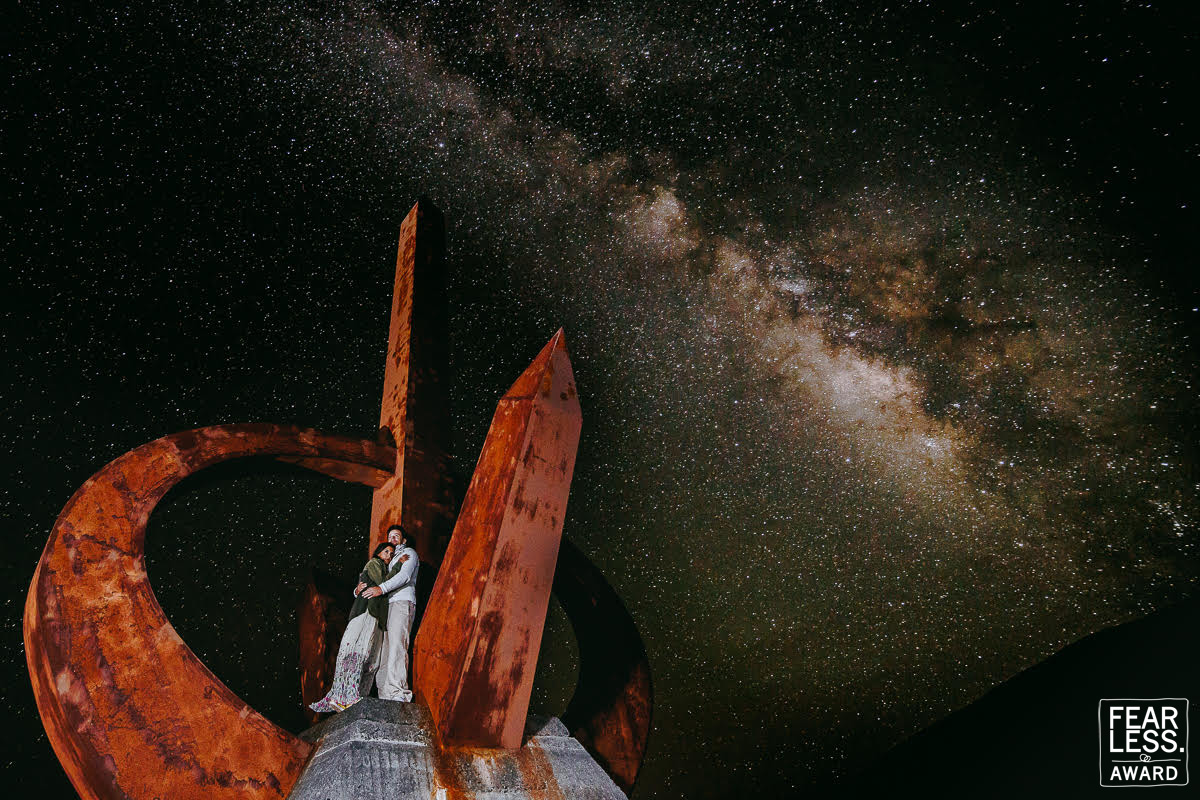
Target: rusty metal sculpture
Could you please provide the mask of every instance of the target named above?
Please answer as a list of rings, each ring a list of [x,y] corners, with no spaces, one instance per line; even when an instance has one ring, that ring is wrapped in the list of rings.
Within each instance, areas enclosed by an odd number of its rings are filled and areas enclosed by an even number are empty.
[[[379,439],[359,440],[268,424],[214,426],[167,436],[120,456],[87,481],[66,504],[51,533],[31,585],[23,616],[26,654],[38,708],[52,745],[76,789],[84,798],[283,798],[299,775],[312,746],[266,720],[226,688],[183,643],[157,604],[144,567],[145,523],[159,500],[180,480],[216,463],[245,456],[272,456],[342,479],[375,487],[370,539],[381,538],[385,522],[399,518],[413,531],[422,558],[437,564],[452,508],[446,466],[444,291],[440,275],[440,216],[423,201],[413,208],[402,227]],[[430,705],[441,746],[518,747],[552,582],[575,628],[581,656],[580,683],[563,721],[624,790],[631,791],[644,756],[650,721],[651,690],[645,650],[631,618],[593,564],[560,537],[580,426],[579,406],[561,330],[501,400],[417,637],[416,690]],[[302,679],[306,700],[328,689],[330,644],[340,631],[320,593],[311,586],[301,607]]]
[[[372,482],[395,461],[392,447],[273,425],[224,425],[183,432],[148,443],[116,459],[90,478],[74,495],[58,517],[33,579],[23,615],[26,655],[39,711],[51,742],[75,788],[83,798],[284,798],[305,762],[310,746],[262,717],[227,689],[196,657],[171,626],[153,594],[145,568],[144,541],[147,521],[159,500],[180,480],[216,463],[243,456],[270,455],[316,458],[347,465],[347,472]]]

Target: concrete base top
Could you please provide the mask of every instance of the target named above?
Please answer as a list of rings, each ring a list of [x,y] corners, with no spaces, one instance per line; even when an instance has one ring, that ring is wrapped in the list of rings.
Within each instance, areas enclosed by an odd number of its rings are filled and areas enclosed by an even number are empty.
[[[501,800],[569,798],[583,800],[624,800],[625,795],[557,718],[529,716],[521,748],[512,751],[468,748],[440,750],[434,740],[432,717],[422,704],[364,698],[352,707],[302,733],[301,738],[318,745],[290,794],[289,800]]]

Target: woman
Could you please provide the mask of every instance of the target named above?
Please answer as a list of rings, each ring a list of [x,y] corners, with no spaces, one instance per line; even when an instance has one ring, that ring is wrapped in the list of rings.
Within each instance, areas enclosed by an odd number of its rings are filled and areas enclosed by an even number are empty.
[[[316,712],[333,712],[343,710],[356,702],[368,692],[378,666],[381,636],[387,625],[388,598],[384,596],[369,599],[357,596],[351,609],[349,621],[340,644],[332,686],[325,697],[309,706]],[[360,585],[376,586],[384,581],[388,572],[388,564],[395,552],[395,546],[388,541],[376,547],[372,557],[367,563],[359,577]]]

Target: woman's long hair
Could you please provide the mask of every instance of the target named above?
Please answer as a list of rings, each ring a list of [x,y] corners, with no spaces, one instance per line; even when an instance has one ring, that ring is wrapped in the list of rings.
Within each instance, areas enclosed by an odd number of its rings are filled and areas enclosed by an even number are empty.
[[[376,547],[373,553],[373,557],[379,557],[384,549],[389,547],[396,548],[393,544],[385,541]]]

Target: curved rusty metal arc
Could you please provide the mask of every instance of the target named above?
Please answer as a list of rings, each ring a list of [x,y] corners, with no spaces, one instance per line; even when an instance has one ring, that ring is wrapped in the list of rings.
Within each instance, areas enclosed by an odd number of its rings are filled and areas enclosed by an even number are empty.
[[[144,542],[146,523],[157,502],[179,481],[213,464],[244,456],[276,455],[348,480],[374,485],[381,473],[390,474],[396,461],[395,449],[371,441],[332,436],[290,426],[250,424],[213,426],[166,436],[122,455],[87,480],[64,507],[52,531],[33,578],[23,614],[27,662],[39,711],[51,743],[75,788],[82,798],[196,798],[285,798],[312,748],[245,704],[200,662],[171,626],[153,594],[145,569]]]
[[[572,625],[579,651],[579,675],[575,691],[561,720],[627,795],[631,795],[646,754],[653,710],[653,690],[648,657],[636,623],[598,568],[565,537],[559,548],[553,589]]]

